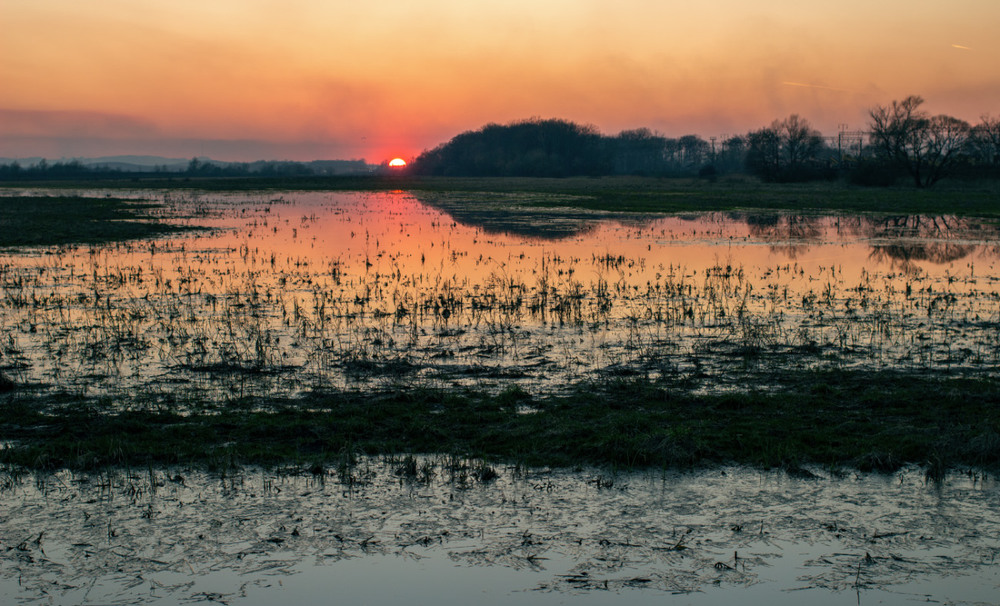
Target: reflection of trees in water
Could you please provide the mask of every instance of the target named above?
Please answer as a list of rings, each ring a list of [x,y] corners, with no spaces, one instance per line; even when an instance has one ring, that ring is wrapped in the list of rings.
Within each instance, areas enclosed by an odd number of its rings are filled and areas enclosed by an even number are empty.
[[[951,216],[906,215],[900,216],[866,216],[858,215],[841,218],[841,222],[845,225],[853,225],[856,234],[871,237],[903,237],[907,236],[940,238],[965,236],[972,232],[976,232],[985,229],[983,225],[968,219]]]
[[[946,264],[961,259],[970,255],[978,249],[979,245],[967,244],[945,243],[940,242],[932,243],[904,242],[882,245],[876,245],[872,247],[871,258],[878,260],[890,259],[908,264],[917,261],[927,261],[937,264]]]
[[[905,269],[918,261],[925,261],[937,264],[946,264],[969,256],[984,247],[979,244],[970,243],[969,240],[995,239],[998,233],[996,227],[964,218],[944,216],[909,215],[882,217],[850,217],[856,224],[856,233],[860,236],[875,239],[890,239],[894,242],[872,245],[871,258],[879,260],[889,260],[900,262]]]
[[[907,215],[903,216],[867,216],[859,215],[829,218],[789,215],[732,215],[732,220],[743,220],[747,225],[751,235],[766,242],[775,242],[769,248],[792,259],[810,249],[803,244],[820,242],[828,229],[835,230],[838,236],[851,236],[873,240],[889,240],[888,244],[872,244],[871,259],[883,262],[899,263],[903,269],[913,269],[918,261],[945,264],[967,257],[980,250],[993,258],[1000,255],[1000,246],[987,247],[970,241],[980,242],[998,239],[1000,232],[996,226],[970,219],[948,216]]]
[[[684,217],[691,222],[728,223],[745,223],[751,237],[767,243],[772,252],[794,260],[828,236],[887,241],[871,245],[870,259],[897,264],[903,269],[913,269],[919,261],[941,264],[953,262],[979,252],[993,258],[1000,257],[1000,245],[984,246],[980,242],[1000,240],[1000,230],[996,225],[954,216],[903,215],[893,216],[852,215],[837,217],[782,214],[712,213]],[[523,207],[513,203],[505,204],[501,194],[464,194],[459,197],[414,194],[421,202],[445,213],[457,223],[482,230],[485,234],[508,234],[526,238],[556,241],[586,234],[608,219],[641,229],[653,221],[651,216],[620,214],[599,214],[571,208],[573,201],[567,201],[567,207]]]
[[[591,211],[572,209],[567,202],[567,207],[522,207],[514,203],[505,203],[502,194],[479,195],[469,194],[456,197],[415,193],[415,197],[422,203],[443,212],[460,225],[482,230],[486,234],[509,235],[538,240],[556,241],[583,235],[596,229],[598,225],[612,219],[622,224],[643,227],[652,221],[651,217],[644,215],[622,215],[600,214]]]
[[[734,216],[734,219],[743,221],[747,224],[750,234],[756,238],[773,243],[768,246],[773,253],[784,255],[793,260],[810,249],[807,243],[815,243],[821,240],[823,233],[820,217],[816,217],[797,215],[747,215],[740,218]]]
[[[595,229],[600,221],[563,215],[556,213],[540,213],[536,211],[518,212],[495,210],[475,210],[439,209],[460,225],[477,229],[487,234],[496,235],[509,235],[538,240],[555,241],[566,239],[585,234]]]

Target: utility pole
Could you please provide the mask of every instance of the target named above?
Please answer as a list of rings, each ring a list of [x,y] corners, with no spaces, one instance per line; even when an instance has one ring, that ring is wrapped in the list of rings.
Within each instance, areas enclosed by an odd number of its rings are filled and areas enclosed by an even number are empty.
[[[848,128],[848,124],[844,123],[840,123],[838,126],[839,133],[838,134],[838,150],[839,160],[842,165],[844,160],[843,141]]]

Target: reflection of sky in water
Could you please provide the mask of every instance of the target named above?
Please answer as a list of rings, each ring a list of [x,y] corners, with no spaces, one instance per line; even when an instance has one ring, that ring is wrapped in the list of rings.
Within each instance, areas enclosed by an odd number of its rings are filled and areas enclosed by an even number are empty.
[[[191,215],[186,221],[224,229],[152,242],[3,255],[1,320],[8,346],[0,364],[23,380],[100,393],[136,390],[226,394],[291,393],[308,388],[362,386],[401,380],[432,385],[520,383],[549,389],[580,376],[706,372],[723,384],[737,361],[767,353],[770,366],[792,363],[990,370],[1000,361],[996,227],[954,217],[800,217],[731,213],[657,218],[588,213],[557,207],[529,210],[487,196],[451,197],[422,195],[427,204],[406,193],[171,194],[166,195],[171,214]]]
[[[121,604],[220,600],[234,604],[295,603],[475,603],[491,604],[620,601],[657,604],[668,598],[685,603],[822,604],[861,603],[990,602],[998,580],[1000,502],[994,482],[955,474],[940,486],[927,485],[918,469],[889,476],[792,478],[781,473],[730,468],[698,473],[618,473],[587,469],[577,472],[530,471],[525,475],[502,469],[498,480],[485,485],[453,476],[443,460],[432,461],[436,473],[428,483],[402,478],[391,463],[365,460],[353,472],[353,486],[330,474],[322,481],[251,470],[221,477],[184,471],[184,483],[172,481],[178,472],[153,471],[157,491],[151,492],[149,474],[86,477],[61,474],[6,485],[1,496],[8,513],[1,520],[0,595],[65,603]]]

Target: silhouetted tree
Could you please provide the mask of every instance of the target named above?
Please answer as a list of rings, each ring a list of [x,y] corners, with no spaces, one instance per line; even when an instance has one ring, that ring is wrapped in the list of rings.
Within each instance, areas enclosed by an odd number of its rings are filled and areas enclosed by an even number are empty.
[[[19,162],[15,161],[7,165],[0,165],[0,180],[19,180],[23,178],[25,172]]]
[[[988,115],[981,116],[981,122],[970,129],[968,143],[969,152],[973,159],[978,163],[994,169],[1000,169],[1000,118],[994,118]]]
[[[902,101],[894,101],[888,106],[877,106],[869,111],[872,147],[877,158],[905,169],[918,188],[930,187],[949,173],[960,160],[961,151],[966,145],[971,127],[965,121],[946,115],[931,116],[919,109],[924,100],[918,96],[910,96]]]
[[[723,172],[730,172],[739,171],[743,169],[745,165],[745,161],[747,145],[747,140],[744,136],[736,135],[722,140],[718,153],[717,151],[715,162],[719,170]]]
[[[655,133],[647,128],[641,128],[632,130],[623,130],[611,141],[613,152],[615,172],[619,174],[649,175],[656,174],[661,174],[667,169],[664,155],[667,141],[666,137]]]
[[[799,172],[808,164],[816,161],[824,145],[823,139],[819,131],[813,129],[809,123],[795,114],[793,114],[776,125],[782,139],[784,160],[786,164],[786,170],[793,174]]]
[[[781,140],[780,133],[772,125],[747,134],[746,168],[750,173],[758,176],[767,181],[773,181],[778,179],[781,168]]]
[[[748,133],[746,140],[746,166],[748,171],[767,181],[802,181],[828,177],[829,173],[821,157],[825,148],[822,135],[805,120],[795,113],[783,120],[775,120],[770,126]]]
[[[447,143],[421,154],[410,167],[414,174],[468,176],[534,176],[557,177],[576,175],[595,175],[610,174],[613,169],[612,152],[595,127],[578,125],[568,121],[534,119],[505,125],[489,124],[477,131],[469,131],[459,134]]]
[[[749,133],[747,139],[746,166],[749,172],[769,181],[801,181],[828,177],[827,172],[821,158],[825,146],[821,134],[810,126],[809,122],[795,114],[783,120],[776,120],[768,127]]]
[[[708,142],[696,135],[683,135],[678,141],[678,143],[682,156],[682,164],[684,168],[691,170],[696,170],[700,167],[705,164],[710,148]]]

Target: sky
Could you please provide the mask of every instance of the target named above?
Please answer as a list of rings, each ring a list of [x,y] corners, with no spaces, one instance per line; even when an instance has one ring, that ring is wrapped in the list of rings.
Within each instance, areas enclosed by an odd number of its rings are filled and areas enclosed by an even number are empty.
[[[512,0],[490,3],[466,0],[45,0],[0,0],[0,158],[63,158],[142,154],[186,158],[203,155],[226,161],[364,159],[375,164],[398,156],[408,160],[466,130],[531,118],[560,118],[594,126],[607,135],[642,126],[673,137],[696,133],[706,139],[748,132],[795,113],[826,134],[866,128],[868,108],[914,94],[924,97],[927,112],[953,115],[975,124],[983,114],[1000,115],[1000,0],[840,0],[834,4],[793,0],[703,0],[696,2],[653,0]]]

